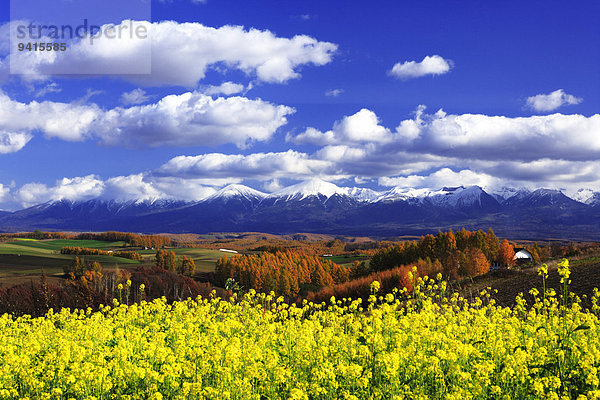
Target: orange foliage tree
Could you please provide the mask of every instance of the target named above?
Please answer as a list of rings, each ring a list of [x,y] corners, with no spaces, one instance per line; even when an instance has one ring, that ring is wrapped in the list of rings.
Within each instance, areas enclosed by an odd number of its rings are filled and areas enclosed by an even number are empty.
[[[497,262],[501,265],[506,267],[510,267],[514,266],[515,262],[514,258],[515,254],[513,246],[505,239],[501,243],[498,255]]]
[[[297,295],[302,288],[315,289],[347,281],[350,277],[348,269],[321,257],[295,250],[288,250],[274,253],[269,252],[253,255],[236,255],[232,257],[225,256],[218,261],[215,270],[216,278],[223,284],[228,278],[232,278],[244,288],[248,289],[252,288],[258,291],[265,292],[272,291],[279,295],[291,297]]]

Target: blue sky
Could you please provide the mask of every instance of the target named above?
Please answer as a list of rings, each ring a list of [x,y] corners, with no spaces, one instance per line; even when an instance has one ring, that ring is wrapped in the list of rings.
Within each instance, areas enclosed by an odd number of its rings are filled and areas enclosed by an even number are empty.
[[[175,198],[198,201],[228,183],[241,183],[268,192],[316,175],[341,186],[360,186],[383,190],[395,186],[437,189],[442,186],[478,184],[491,191],[505,186],[552,187],[575,193],[580,187],[600,191],[600,29],[596,21],[600,4],[589,0],[571,4],[555,1],[424,1],[416,2],[280,1],[180,0],[151,1],[151,21],[144,21],[146,9],[127,9],[97,0],[105,9],[90,16],[72,12],[69,18],[89,17],[99,24],[120,24],[129,17],[150,31],[151,40],[134,46],[150,46],[153,58],[145,60],[142,51],[116,39],[91,45],[68,40],[69,50],[52,60],[11,48],[10,6],[1,7],[0,131],[0,208],[15,209],[54,199],[78,200],[99,197],[120,199]],[[144,60],[151,64],[152,74],[130,75],[119,72],[126,66],[142,66]],[[13,5],[13,19],[40,18]],[[38,1],[43,11],[67,0]],[[70,69],[97,75],[63,74]],[[10,63],[28,75],[14,74]]]

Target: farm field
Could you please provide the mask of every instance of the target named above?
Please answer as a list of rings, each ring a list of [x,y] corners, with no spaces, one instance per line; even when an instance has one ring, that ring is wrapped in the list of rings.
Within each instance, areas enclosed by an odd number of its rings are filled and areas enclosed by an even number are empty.
[[[365,261],[368,266],[369,261],[369,257],[365,256],[342,255],[336,255],[332,256],[328,256],[323,258],[326,259],[338,264],[342,266],[349,267],[355,262],[353,261],[358,261],[360,262]]]
[[[64,310],[38,319],[0,317],[0,398],[66,398],[89,399],[110,398],[151,399],[483,399],[600,399],[600,382],[596,366],[600,361],[600,326],[597,293],[592,300],[594,308],[582,310],[575,298],[540,292],[542,279],[540,275],[534,301],[528,305],[518,298],[516,306],[511,308],[496,305],[486,290],[471,302],[447,290],[446,283],[438,279],[420,281],[412,294],[401,291],[379,295],[377,282],[371,285],[372,295],[368,302],[332,300],[324,304],[288,305],[281,299],[251,291],[238,300],[192,299],[170,305],[160,299],[131,306],[114,303],[97,312]],[[564,262],[560,267],[560,276],[568,278],[570,271]]]
[[[9,242],[0,243],[0,284],[6,286],[38,280],[42,272],[46,273],[50,282],[55,283],[60,282],[64,273],[63,266],[70,263],[76,256],[60,254],[60,249],[65,246],[74,246],[104,249],[120,249],[125,242],[106,242],[94,240],[49,240],[17,239]],[[105,256],[86,256],[87,260],[99,262],[108,268],[112,268],[116,265],[126,268],[132,265],[138,265],[139,262],[119,257]]]
[[[179,256],[186,256],[193,259],[196,264],[198,272],[211,272],[213,271],[217,260],[227,253],[225,253],[214,249],[192,248],[169,248],[168,250],[173,252]],[[153,260],[156,250],[141,250],[140,253],[146,258]]]
[[[121,241],[108,242],[97,240],[70,240],[58,239],[40,240],[20,238],[8,242],[0,243],[0,285],[5,286],[33,281],[37,281],[44,270],[51,283],[57,283],[61,281],[63,276],[63,266],[71,262],[75,257],[74,255],[60,254],[61,248],[66,246],[73,247],[82,247],[118,251],[137,251],[144,257],[141,262],[119,257],[100,255],[90,255],[82,256],[87,260],[100,262],[104,269],[114,269],[116,265],[123,269],[127,269],[141,265],[149,266],[154,265],[154,258],[156,251],[151,249],[143,250],[139,248],[127,246],[125,242]],[[185,255],[196,262],[196,273],[204,273],[213,271],[217,260],[225,253],[212,249],[190,248],[174,248],[168,250],[174,252],[179,256]]]

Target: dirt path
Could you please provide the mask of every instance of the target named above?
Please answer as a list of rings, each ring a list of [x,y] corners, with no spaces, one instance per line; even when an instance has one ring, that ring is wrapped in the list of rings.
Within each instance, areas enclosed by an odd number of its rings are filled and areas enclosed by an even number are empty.
[[[505,306],[511,306],[515,304],[515,298],[520,292],[524,293],[529,304],[532,298],[528,293],[531,288],[537,288],[541,293],[542,287],[542,279],[537,273],[537,267],[524,270],[506,270],[493,272],[485,276],[474,279],[472,282],[464,282],[453,286],[462,292],[465,297],[473,297],[486,287],[499,290],[493,296],[498,304]],[[577,295],[581,297],[584,295],[590,297],[595,287],[600,288],[600,263],[580,266],[573,266],[571,269],[571,282],[570,290]],[[554,288],[559,294],[561,289],[560,278],[557,271],[556,262],[548,263],[549,269],[549,274],[547,282],[547,288]],[[590,302],[584,302],[587,307]]]

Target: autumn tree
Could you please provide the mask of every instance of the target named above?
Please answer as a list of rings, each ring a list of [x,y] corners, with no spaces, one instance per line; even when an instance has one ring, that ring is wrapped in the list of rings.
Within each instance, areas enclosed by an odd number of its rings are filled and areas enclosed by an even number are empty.
[[[180,274],[191,276],[194,274],[196,267],[194,260],[192,258],[188,258],[185,254],[182,257],[177,260],[177,272]]]
[[[501,243],[498,253],[497,262],[501,265],[506,267],[510,267],[514,266],[515,262],[514,258],[515,254],[513,246],[508,242],[505,238]]]
[[[490,263],[485,256],[482,250],[475,247],[471,247],[466,250],[463,254],[461,265],[466,276],[475,276],[482,275],[488,272],[490,268]]]

